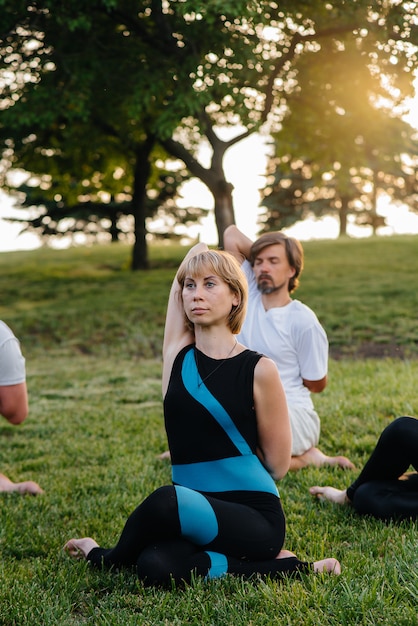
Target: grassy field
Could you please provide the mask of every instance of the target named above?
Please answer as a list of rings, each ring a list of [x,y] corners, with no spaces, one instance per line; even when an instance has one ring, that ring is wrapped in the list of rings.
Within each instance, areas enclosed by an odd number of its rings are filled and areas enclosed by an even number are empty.
[[[15,480],[34,479],[44,487],[45,494],[37,498],[0,494],[0,624],[7,626],[142,625],[250,626],[287,625],[417,625],[418,580],[417,523],[388,524],[354,515],[350,510],[314,501],[307,491],[310,485],[327,483],[344,488],[357,473],[333,468],[311,468],[286,476],[279,485],[288,524],[286,547],[308,561],[336,555],[343,565],[341,577],[307,576],[299,581],[245,582],[235,578],[196,584],[183,590],[165,591],[144,589],[131,572],[113,573],[91,570],[85,562],[73,562],[62,551],[63,543],[72,536],[93,536],[103,545],[113,545],[128,514],[151,490],[170,481],[170,466],[156,457],[166,448],[160,390],[161,344],[168,289],[183,251],[180,247],[152,247],[150,271],[131,273],[127,268],[130,249],[119,245],[58,251],[44,250],[0,254],[0,316],[19,336],[26,359],[31,410],[27,421],[19,427],[0,422],[0,470]],[[418,290],[418,237],[406,236],[381,239],[307,242],[305,270],[296,296],[314,309],[327,330],[331,345],[330,378],[326,391],[314,399],[322,422],[321,448],[326,452],[347,454],[359,468],[370,453],[382,428],[398,414],[418,415]]]

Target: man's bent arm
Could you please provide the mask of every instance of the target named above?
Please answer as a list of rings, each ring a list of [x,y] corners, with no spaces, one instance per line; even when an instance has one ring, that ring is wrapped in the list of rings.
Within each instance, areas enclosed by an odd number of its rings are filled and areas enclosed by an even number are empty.
[[[229,225],[224,232],[224,250],[232,254],[241,264],[245,259],[249,259],[250,251],[253,242],[234,225]]]
[[[23,382],[18,384],[5,386],[0,386],[0,414],[4,416],[10,423],[16,425],[22,423],[28,415],[28,400],[26,382]]]
[[[310,392],[314,393],[318,393],[322,392],[325,388],[327,384],[327,376],[326,376],[322,378],[322,379],[314,381],[303,379],[303,384]]]

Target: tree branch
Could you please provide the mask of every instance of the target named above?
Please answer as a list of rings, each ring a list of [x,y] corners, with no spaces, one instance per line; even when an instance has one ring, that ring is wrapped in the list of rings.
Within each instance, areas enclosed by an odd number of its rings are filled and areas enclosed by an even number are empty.
[[[208,169],[203,167],[185,147],[179,142],[171,138],[164,140],[158,140],[168,153],[183,161],[192,174],[203,181],[210,189],[215,183],[213,173]]]

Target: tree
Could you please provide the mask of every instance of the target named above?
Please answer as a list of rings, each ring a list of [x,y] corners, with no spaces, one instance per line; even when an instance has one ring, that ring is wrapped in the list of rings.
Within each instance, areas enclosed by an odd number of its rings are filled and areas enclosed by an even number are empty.
[[[114,195],[110,195],[109,190],[113,185],[103,186],[102,181],[96,178],[80,181],[70,180],[65,184],[54,177],[45,190],[35,180],[35,185],[31,184],[31,179],[20,184],[15,190],[16,195],[24,196],[19,207],[30,209],[37,207],[37,216],[21,218],[9,218],[9,221],[20,222],[24,225],[22,232],[35,232],[43,241],[72,236],[76,242],[78,234],[83,234],[83,240],[92,243],[100,241],[122,241],[133,243],[132,224],[132,206],[130,188],[115,190]],[[179,239],[186,236],[188,228],[207,214],[207,210],[199,207],[189,207],[181,210],[176,204],[180,187],[188,177],[181,171],[161,171],[158,172],[158,179],[147,185],[149,189],[146,204],[147,215],[157,221],[162,223],[148,232],[148,237]],[[183,225],[183,232],[179,229],[175,233],[174,226]],[[63,198],[63,190],[68,191]],[[95,183],[94,187],[90,187],[91,182]]]
[[[41,130],[61,123],[68,129],[74,120],[85,123],[87,133],[92,126],[104,129],[132,150],[134,174],[133,204],[136,208],[136,240],[143,249],[145,243],[144,210],[146,181],[151,168],[152,150],[158,141],[170,155],[183,161],[191,174],[201,179],[212,192],[220,245],[225,227],[234,221],[232,188],[224,176],[223,159],[227,149],[264,126],[274,128],[280,123],[291,95],[299,86],[297,71],[300,60],[314,56],[325,41],[337,42],[344,32],[368,42],[363,62],[384,71],[391,54],[398,54],[397,76],[413,68],[417,58],[406,46],[416,35],[411,28],[415,15],[415,3],[381,1],[372,3],[360,0],[335,4],[319,0],[283,2],[224,0],[172,2],[159,1],[99,0],[87,8],[82,0],[64,3],[55,0],[29,5],[21,0],[0,0],[3,40],[2,66],[9,71],[13,64],[25,70],[9,89],[9,101],[0,135],[4,145],[23,155],[23,142]],[[205,141],[212,151],[211,164],[206,168],[199,160],[199,148]],[[223,141],[220,129],[227,129],[231,138]]]
[[[377,201],[382,192],[396,200],[407,201],[407,188],[412,189],[417,182],[416,158],[418,153],[418,144],[409,125],[401,119],[405,109],[402,104],[411,87],[410,81],[405,82],[402,75],[387,68],[385,76],[380,75],[371,63],[365,65],[363,57],[367,51],[367,44],[359,37],[344,36],[338,42],[326,42],[314,58],[301,60],[298,69],[299,80],[303,87],[293,92],[281,129],[275,136],[275,150],[277,155],[270,164],[270,182],[264,191],[262,203],[268,210],[262,218],[263,228],[281,228],[310,215],[320,216],[329,213],[339,216],[341,236],[346,233],[348,214],[353,213],[358,224],[370,224],[374,232],[384,223],[377,213]]]
[[[302,68],[314,64],[317,57],[322,65],[329,50],[338,51],[344,39],[355,43],[351,48],[355,53],[359,51],[357,67],[368,81],[380,85],[375,94],[381,98],[397,85],[403,98],[412,92],[412,71],[417,61],[416,3],[356,2],[329,3],[315,2],[281,2],[279,7],[273,3],[258,3],[261,17],[254,17],[243,29],[243,24],[235,22],[232,28],[243,35],[240,45],[228,51],[221,57],[213,59],[213,72],[218,82],[216,89],[211,85],[212,103],[199,113],[196,119],[188,120],[191,135],[196,134],[207,141],[212,150],[211,166],[205,169],[196,160],[192,145],[187,145],[183,132],[180,142],[171,139],[164,142],[167,151],[184,161],[192,174],[200,178],[210,189],[215,199],[215,213],[221,245],[223,229],[233,221],[232,190],[225,178],[222,166],[224,154],[229,147],[266,125],[272,130],[280,126],[286,113],[294,111],[298,96],[306,102],[307,81]],[[221,141],[218,129],[235,125],[237,132],[230,141]],[[322,83],[322,93],[326,94],[328,75],[325,69],[317,81]],[[209,90],[210,79],[202,73],[200,84]],[[388,82],[388,89],[380,79],[383,75]],[[294,133],[298,130],[296,125],[291,129]],[[316,125],[311,125],[313,134]],[[349,64],[347,54],[344,61]]]
[[[343,237],[347,232],[348,215],[354,216],[354,220],[357,225],[370,225],[374,234],[385,224],[385,220],[377,211],[378,198],[384,195],[388,196],[395,202],[406,204],[417,200],[417,168],[406,167],[390,171],[375,171],[367,167],[353,168],[340,179],[339,164],[334,164],[334,169],[329,171],[321,171],[319,164],[307,160],[287,156],[272,158],[269,165],[270,173],[267,178],[268,184],[262,193],[263,197],[261,205],[266,209],[260,216],[259,223],[261,232],[277,230],[291,226],[297,222],[313,217],[318,218],[327,215],[332,215],[339,219],[340,226],[339,235]]]
[[[80,185],[104,196],[113,196],[114,187],[131,197],[131,211],[135,218],[135,240],[132,259],[133,268],[147,267],[146,238],[146,220],[149,208],[147,187],[154,176],[155,164],[161,160],[161,151],[156,142],[157,131],[162,136],[169,135],[178,123],[183,100],[191,94],[188,76],[201,57],[197,44],[173,62],[172,48],[176,46],[177,23],[184,28],[188,25],[180,11],[177,15],[170,11],[170,30],[163,21],[163,2],[117,2],[105,0],[89,7],[80,1],[67,6],[55,1],[29,5],[25,2],[2,2],[1,26],[3,54],[1,64],[4,81],[4,106],[1,119],[0,140],[13,168],[27,169],[35,174],[44,192],[59,196],[63,217],[80,210]],[[196,22],[196,41],[206,48],[207,42],[204,25]],[[177,72],[182,74],[182,81],[178,80]]]

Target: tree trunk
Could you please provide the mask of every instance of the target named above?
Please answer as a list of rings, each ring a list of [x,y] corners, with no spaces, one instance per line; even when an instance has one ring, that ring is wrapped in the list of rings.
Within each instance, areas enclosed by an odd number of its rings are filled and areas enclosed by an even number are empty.
[[[377,212],[377,177],[376,172],[377,171],[373,170],[373,185],[371,203],[372,201],[371,212],[371,218],[372,232],[376,236],[378,227],[381,225],[382,219],[379,219]]]
[[[111,223],[109,230],[111,237],[111,242],[114,243],[119,241],[118,215],[118,213],[114,196],[112,194],[109,207],[113,207],[110,215]]]
[[[223,249],[223,233],[228,226],[235,223],[232,193],[233,188],[232,184],[227,182],[225,178],[221,178],[214,187],[210,189],[214,198],[214,211],[215,219],[218,235],[218,246]]]
[[[348,205],[349,201],[347,197],[341,197],[341,208],[339,212],[339,222],[340,226],[339,231],[339,237],[345,236],[347,233],[347,225],[348,209]]]
[[[226,150],[230,147],[228,143],[221,141],[213,131],[210,135],[211,143],[213,151],[210,170],[211,176],[206,184],[207,184],[214,198],[214,213],[218,236],[218,246],[223,249],[223,235],[226,228],[230,225],[235,223],[234,211],[232,193],[233,189],[233,185],[226,180],[223,163]]]
[[[233,185],[227,181],[225,175],[223,167],[223,161],[226,150],[238,140],[237,138],[228,142],[221,141],[209,128],[208,132],[213,151],[210,168],[204,168],[184,146],[178,142],[171,139],[166,140],[161,143],[168,153],[182,160],[192,175],[198,178],[205,184],[212,194],[214,199],[214,211],[215,219],[218,235],[218,243],[219,247],[223,248],[223,234],[227,226],[235,224],[235,220],[232,195]]]
[[[111,219],[111,225],[109,231],[111,235],[111,243],[115,243],[119,241],[119,231],[117,223],[117,216],[113,215]]]
[[[134,218],[134,235],[135,239],[132,252],[131,265],[131,270],[149,269],[148,255],[148,251],[146,239],[146,224],[147,210],[146,206],[147,202],[146,188],[150,173],[151,165],[149,158],[155,142],[154,136],[149,136],[143,143],[137,146],[134,170],[133,196],[132,199],[132,214]]]

